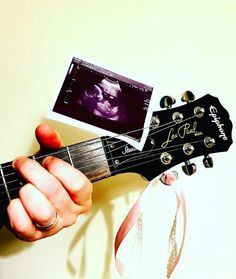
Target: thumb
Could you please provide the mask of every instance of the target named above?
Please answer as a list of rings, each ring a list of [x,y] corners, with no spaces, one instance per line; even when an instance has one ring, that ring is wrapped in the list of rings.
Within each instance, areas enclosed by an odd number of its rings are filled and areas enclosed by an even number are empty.
[[[40,149],[55,149],[59,148],[63,146],[63,144],[57,132],[52,129],[49,125],[45,124],[42,124],[38,126],[35,131],[35,135],[40,145]]]

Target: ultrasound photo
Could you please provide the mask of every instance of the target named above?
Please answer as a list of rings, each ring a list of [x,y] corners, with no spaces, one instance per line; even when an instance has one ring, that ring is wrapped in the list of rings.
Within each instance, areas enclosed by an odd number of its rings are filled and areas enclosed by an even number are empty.
[[[55,112],[83,123],[87,123],[93,127],[97,127],[110,132],[121,135],[122,134],[139,142],[142,138],[144,125],[153,89],[152,87],[125,77],[77,58],[73,58],[61,89],[53,108],[53,112]]]

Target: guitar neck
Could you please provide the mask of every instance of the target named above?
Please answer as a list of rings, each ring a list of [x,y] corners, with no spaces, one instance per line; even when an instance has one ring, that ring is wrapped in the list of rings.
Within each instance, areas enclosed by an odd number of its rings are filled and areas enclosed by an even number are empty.
[[[139,174],[150,180],[170,168],[184,161],[183,171],[188,175],[194,174],[196,168],[195,164],[190,164],[189,160],[202,155],[204,156],[203,162],[206,167],[210,167],[212,163],[208,155],[212,153],[227,151],[232,143],[232,122],[230,121],[228,113],[221,104],[218,99],[210,95],[207,95],[197,100],[176,108],[171,108],[153,113],[153,118],[155,121],[151,123],[150,130],[145,142],[143,149],[140,151],[116,137],[103,137],[72,145],[65,147],[43,154],[33,156],[29,157],[41,163],[46,156],[54,156],[64,160],[81,171],[93,182],[94,182],[113,175],[126,172],[134,172]],[[25,183],[12,167],[12,163],[11,162],[0,165],[0,209],[8,204],[10,200],[18,196],[19,190]]]
[[[84,142],[75,144],[42,154],[31,156],[29,158],[41,163],[45,157],[50,156],[54,156],[58,158],[62,159],[77,169],[81,171],[93,182],[103,179],[107,177],[111,176],[111,172],[106,154],[104,147],[106,148],[106,139],[101,137],[102,138],[98,138]],[[6,207],[12,199],[18,197],[19,189],[26,183],[12,167],[12,162],[8,162],[0,165],[0,208]]]

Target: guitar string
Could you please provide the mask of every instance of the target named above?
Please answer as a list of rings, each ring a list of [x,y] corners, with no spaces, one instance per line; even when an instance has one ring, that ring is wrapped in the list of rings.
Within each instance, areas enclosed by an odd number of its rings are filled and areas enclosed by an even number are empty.
[[[103,153],[93,157],[92,159],[82,160],[80,159],[76,161],[73,161],[73,165],[77,167],[75,168],[79,167],[78,169],[81,171],[82,171],[87,168],[87,165],[90,165],[90,162],[94,163],[94,164],[91,165],[97,165],[94,162],[94,158],[97,158],[103,156],[104,158],[104,153]],[[157,149],[152,149],[133,154],[134,156],[128,161],[130,162],[137,160],[141,158],[145,158],[150,152],[152,152],[152,156],[151,154],[150,157],[158,155],[158,152],[157,154],[153,151],[158,151],[163,149],[164,148],[159,148]],[[125,154],[127,155],[123,155],[110,158],[98,161],[100,162],[98,163],[105,162],[114,161],[114,160],[123,158],[128,157],[131,155],[129,154]],[[17,178],[17,179],[9,181],[7,181],[7,183],[8,185],[15,182],[19,181],[19,178]],[[70,162],[68,154],[64,157],[59,159],[64,160],[66,161],[67,159],[69,163],[69,160]],[[17,174],[18,175],[17,171],[13,172],[4,176],[5,177],[10,175]],[[114,167],[114,164],[110,165],[108,163],[108,167]],[[175,147],[175,146],[169,146],[169,147],[165,148],[167,149]],[[78,166],[79,162],[82,166],[81,167]],[[1,183],[0,186],[3,186],[4,184],[5,183]],[[124,161],[119,164],[123,163],[127,162],[127,160],[124,162]],[[181,144],[177,145],[176,146],[178,146],[183,145]],[[18,188],[14,188],[12,189],[16,189]],[[1,195],[1,190],[0,193]]]
[[[139,152],[140,153],[135,153],[134,158],[133,160],[128,160],[130,161],[137,160],[145,155],[150,153],[151,151],[152,153],[153,154],[149,156],[155,156],[159,154],[156,154],[156,151],[163,150],[163,148],[155,148],[157,149],[153,149],[145,151]],[[91,165],[90,162],[94,162],[94,158],[98,158],[98,157],[103,156],[104,156],[104,153],[93,157],[92,159],[90,159],[83,161],[83,165],[84,166],[80,167],[81,172],[82,170],[87,168],[88,167],[84,165],[86,164]],[[128,153],[127,155],[115,156],[117,157],[109,158],[98,162],[106,162],[112,161],[116,159],[119,159],[131,156]],[[165,148],[168,149],[179,146],[182,146],[182,144],[177,144],[179,145],[169,146]],[[20,179],[17,179],[6,182],[9,184],[17,181]],[[82,161],[80,160],[76,160],[78,161],[73,161],[73,163],[74,165],[79,164],[77,163]],[[63,160],[68,159],[68,156],[64,156],[66,157],[60,158]],[[114,166],[108,164],[108,167]],[[12,173],[10,174],[16,174],[17,172]],[[0,186],[4,185],[4,183],[3,182]],[[6,177],[7,175],[3,176]],[[10,175],[9,173],[8,176]],[[193,143],[195,143],[194,141]],[[123,161],[122,163],[124,163]],[[95,163],[94,165],[96,165]]]
[[[137,160],[141,158],[143,154],[147,154],[154,151],[154,150],[156,151],[159,149],[151,149],[153,150],[143,151],[145,152],[140,152],[134,156],[134,158],[129,160],[129,162],[131,162],[135,160]],[[94,158],[93,156],[93,160],[89,159],[89,160],[83,162],[84,165],[89,162],[94,162]],[[7,184],[8,182],[8,186],[9,184],[20,180],[18,179],[14,179],[16,180],[8,181]],[[87,167],[85,166],[80,168],[81,171],[85,168]],[[102,154],[95,156],[95,157],[99,157],[103,155],[104,154]],[[61,159],[66,159],[68,158],[68,154],[66,157],[65,157]],[[73,164],[76,165],[76,163],[79,161],[74,161]],[[118,158],[126,157],[128,156],[120,156]],[[117,157],[113,157],[113,158],[110,159],[113,160],[117,158]],[[5,185],[3,182],[1,185],[0,183],[0,186]],[[150,156],[154,156],[156,155],[155,153],[152,155]],[[13,173],[11,173],[15,175],[17,173],[15,172]],[[106,161],[109,161],[109,159],[106,159]],[[110,167],[109,164],[108,162],[108,166]],[[170,147],[172,146],[168,147],[168,148],[172,148]],[[105,161],[104,159],[103,161]]]
[[[120,163],[118,165],[124,164],[124,163],[136,161],[142,158],[146,158],[148,156],[142,156],[142,153],[137,153],[129,160],[127,160]],[[160,154],[163,152],[162,148],[158,148],[160,149],[154,149],[151,151],[156,151],[152,153],[154,154],[149,155],[149,158]],[[121,156],[117,157],[101,160],[98,162],[108,162],[114,160],[112,159],[123,157]],[[17,182],[21,179],[17,178],[19,179],[12,180],[6,183],[8,184],[8,185],[15,182]],[[76,168],[77,168],[81,171],[87,168],[87,166],[79,167],[79,165],[77,165]],[[179,146],[183,147],[183,144],[180,144],[178,145],[166,147],[169,148],[167,149]],[[203,140],[199,141],[191,142],[191,144],[195,144],[201,142],[203,142]],[[112,167],[112,165],[115,169],[117,168],[113,165],[115,164],[109,165],[108,163],[108,167]],[[12,188],[11,191],[17,189],[21,187],[16,187],[18,188]],[[160,150],[162,150],[162,152],[160,153],[155,152]],[[62,158],[64,161],[64,159],[68,159],[68,155],[67,157]],[[142,152],[145,153],[150,153],[150,151],[145,151],[147,152]],[[75,166],[77,162],[82,162],[78,160],[79,161],[75,162],[74,163]],[[0,191],[0,194],[6,191]],[[86,163],[90,163],[88,159]],[[4,185],[5,184],[0,184],[0,186]],[[129,167],[133,167],[133,164],[132,166]],[[92,160],[91,160],[92,162],[94,161]],[[87,174],[85,173],[84,173],[85,175]],[[94,166],[96,165],[95,163]],[[120,168],[119,171],[121,170]],[[171,151],[173,151],[172,149]],[[99,156],[101,156],[100,154]]]
[[[115,173],[117,173],[124,170],[129,169],[129,168],[138,166],[152,162],[156,160],[157,161],[162,160],[159,158],[156,158],[146,161],[133,165],[124,167],[117,170],[116,169],[112,172]],[[168,152],[173,152],[178,150],[182,150],[182,148],[183,144],[179,144],[179,145],[170,146],[173,148],[173,146],[176,149],[172,149]],[[10,192],[21,188],[21,186],[20,186],[7,190]],[[189,143],[194,144],[204,142],[204,140],[200,140],[198,141],[191,142]],[[149,157],[149,158],[154,156],[162,154],[162,152],[154,154],[150,156]],[[8,182],[8,184],[19,181],[19,179],[16,180]],[[131,161],[135,161],[140,159],[140,155],[138,159],[135,158]],[[0,194],[2,194],[6,192],[7,191],[0,191]],[[177,146],[181,146],[181,148],[176,148],[175,147]],[[9,200],[7,199],[3,199],[5,200],[0,200],[2,201]],[[108,167],[114,166],[112,165],[108,165]],[[90,173],[85,173],[83,174],[87,175]],[[103,162],[108,161],[106,160],[102,160]],[[121,161],[121,163],[120,166],[122,163]]]
[[[161,160],[160,158],[156,159],[155,157],[154,159],[143,162],[141,162],[135,165],[129,166],[126,167],[122,169],[122,168],[118,170],[116,170],[112,173],[117,173],[121,171],[126,170],[132,167],[136,167],[141,165],[155,161],[157,161]],[[177,151],[182,149],[183,148],[179,148],[171,150],[171,152]],[[204,140],[200,141],[203,142],[203,141]],[[160,152],[159,154],[161,154]]]
[[[167,124],[174,123],[173,125],[169,125],[168,127],[163,128],[162,127],[165,125],[156,128],[157,131],[151,132],[148,136],[144,136],[146,137],[146,140],[153,135],[158,133],[175,126],[181,123],[175,123],[175,121],[172,121]],[[131,144],[127,143],[123,144],[123,145],[108,151],[104,154],[112,154],[113,152],[123,148]],[[113,145],[111,144],[116,144],[117,142],[109,144],[108,144],[103,147],[99,147],[83,153],[79,155],[84,155],[84,154],[93,152],[100,149],[104,149],[104,147],[107,147]],[[195,117],[196,117],[195,115],[186,119],[181,122],[182,123],[186,121]],[[150,152],[150,150],[148,151],[139,151],[142,152]],[[108,141],[111,139],[106,140]],[[162,128],[162,129],[159,129],[160,128]],[[133,142],[135,142],[134,140]],[[123,156],[125,156],[124,154]],[[73,153],[73,150],[72,151]]]
[[[161,160],[159,159],[161,158],[155,159],[157,158],[150,160],[136,164],[137,165],[133,165],[133,167],[140,166],[140,165],[149,163],[156,160],[157,161]],[[129,167],[126,167],[122,169],[120,169],[116,171],[113,172],[116,173],[119,171],[125,170],[130,168],[132,166],[127,166]],[[13,191],[21,188],[21,185],[20,187],[16,187],[11,189],[10,188],[8,192],[12,192]],[[5,199],[0,200],[0,202],[9,201],[9,199],[7,198]],[[178,150],[180,150],[183,148],[179,148],[171,150],[171,152]],[[6,192],[7,191],[3,191],[1,192],[0,192],[1,194]],[[159,154],[161,154],[160,152]]]
[[[71,152],[77,151],[78,152],[85,147],[96,144],[101,142],[101,138],[97,138],[88,142],[85,142],[84,146],[82,141],[82,143],[78,143],[80,144],[80,146],[77,146],[78,144],[74,144],[67,146],[71,149],[68,150]],[[65,146],[61,148],[58,150],[45,155],[45,154],[37,156],[36,160],[43,158],[44,158],[47,156],[51,156],[56,155],[61,153],[66,152]],[[135,130],[129,131],[120,135],[117,135],[109,138],[108,140],[111,140],[117,138],[121,136],[127,135],[134,132],[140,131],[145,129],[150,128],[150,126],[146,126],[148,127],[140,128]],[[163,127],[167,125],[171,125],[172,123],[176,124],[175,121],[171,121],[171,122],[166,123],[155,128],[153,128],[153,133],[145,137],[147,137],[156,133],[155,130],[156,130]],[[115,151],[126,146],[135,142],[136,144],[136,140],[134,140],[129,143],[125,143],[125,145],[121,146],[116,149],[112,150]],[[97,147],[97,148],[84,152],[83,155],[97,150],[98,149],[102,149],[102,147]],[[7,168],[11,166],[11,162],[9,162],[9,164],[2,167],[1,166],[2,169]],[[120,139],[119,140],[114,143],[116,144],[124,141]],[[186,120],[193,118],[191,117],[195,117],[195,115],[183,120],[184,121],[188,121]],[[111,144],[108,144],[103,146],[104,148],[109,146]],[[144,136],[138,139],[141,140]],[[28,156],[31,157],[35,157],[33,156]],[[6,175],[6,176],[11,174],[12,173]],[[169,128],[170,126],[166,127]]]
[[[173,121],[153,129],[151,133],[147,136],[145,136],[147,138],[166,129],[173,127],[179,124],[181,123],[176,123],[174,122],[176,121]],[[76,151],[79,152],[79,149],[83,149],[88,145],[91,145],[95,143],[100,143],[101,141],[101,139],[99,137],[97,142],[95,142],[93,141],[88,143],[87,145],[79,146],[74,148],[75,149],[70,148],[69,151],[72,152]],[[47,157],[48,156],[53,156],[53,155],[65,152],[67,152],[65,148],[63,146],[63,150],[61,150],[44,155],[38,156],[37,156],[36,160]],[[93,152],[100,149],[104,149],[104,148],[121,141],[123,142],[123,140],[119,140],[119,141],[99,147],[92,149],[81,154],[79,155],[85,155],[85,154]],[[111,151],[106,152],[106,154],[108,154],[118,150],[125,147],[126,146],[130,145],[129,143],[125,143],[125,144],[116,148]],[[182,123],[195,117],[197,117],[194,115],[190,117],[185,119],[181,122]],[[2,167],[1,168],[3,169],[8,168],[12,166],[10,162],[9,164]],[[15,174],[15,172],[13,172],[8,174],[7,174],[3,177],[6,177],[12,174]],[[111,140],[116,137],[112,137],[107,140]],[[163,128],[162,127],[167,125],[167,124],[170,126]],[[173,123],[175,123],[173,125],[169,125],[169,124]],[[130,143],[135,142],[137,142],[135,140]],[[144,136],[143,136],[140,138],[141,140]],[[141,130],[143,129],[139,129],[137,130]],[[146,126],[144,129],[147,128]],[[1,174],[0,177],[2,177]],[[160,130],[161,127],[162,129]],[[153,130],[158,130],[156,131]],[[0,185],[1,187],[1,183]]]
[[[146,136],[142,136],[140,139],[147,138],[160,132],[180,124],[180,123],[176,123],[175,121],[170,121],[172,122],[166,123],[153,129],[151,133]],[[94,149],[92,149],[81,154],[79,155],[85,155],[83,154],[91,153],[97,150],[102,149],[111,145],[112,144],[116,144],[120,142],[123,142],[123,140],[120,140],[114,143],[108,143],[108,144],[101,147],[98,147]],[[125,147],[125,146],[132,145],[130,144],[137,142],[134,140],[129,143],[124,142],[124,144],[123,145],[116,148],[112,149],[112,151],[109,151],[105,154],[108,154],[118,150]],[[183,123],[191,119],[197,117],[194,115],[190,117],[185,119],[181,122],[182,123]],[[72,152],[76,150],[78,152],[79,148],[83,149],[83,146],[72,149],[69,150]],[[116,137],[112,137],[107,140],[108,141],[113,139]],[[100,141],[100,139],[96,142],[94,143],[99,143]],[[162,128],[167,125],[169,125],[168,127]],[[94,142],[90,143],[93,144],[93,143]],[[62,151],[65,152],[65,151],[66,150]],[[124,135],[123,133],[122,135]],[[142,128],[141,129],[142,131]],[[161,128],[163,129],[160,129]]]
[[[128,144],[124,144],[124,145],[112,150],[112,151],[107,152],[106,154],[108,154],[114,152],[114,151],[124,147],[125,146],[129,145]],[[150,134],[152,135],[161,131],[165,129],[162,129],[152,133]],[[14,174],[15,176],[16,172],[12,172],[12,173],[6,175],[3,177],[9,176],[13,174]],[[164,128],[166,129],[176,125],[180,123],[175,123],[174,125]],[[87,152],[85,153],[94,152],[94,150],[97,150],[95,149]],[[193,117],[193,116],[186,119],[184,120],[186,121],[191,118]],[[148,153],[152,151],[149,150],[148,151],[144,151],[144,153],[148,152]],[[45,155],[43,156],[39,156],[42,158],[47,156],[49,155]],[[141,150],[140,153],[138,153],[141,157],[142,153]],[[96,148],[99,149],[103,149],[103,147],[98,147],[100,148]],[[11,165],[7,165],[9,166],[4,166],[7,167],[11,167]],[[6,183],[8,183],[8,184],[12,182],[12,181],[10,181]],[[96,156],[97,157],[101,156],[104,154],[100,154],[102,155]],[[62,158],[64,159],[68,157],[67,155],[66,157]],[[0,185],[1,186],[5,184],[3,183],[1,184]],[[183,122],[184,121],[180,122],[183,123]],[[65,152],[65,150],[62,151]],[[73,163],[76,164],[76,162]],[[13,181],[14,183],[15,181],[15,180]],[[170,123],[172,123],[171,121]],[[0,177],[2,177],[1,175]],[[94,157],[93,158],[94,160]]]
[[[137,153],[133,154],[134,156],[128,160],[124,161],[118,164],[120,165],[127,162],[128,161],[130,162],[144,158],[150,153],[149,157],[152,157],[161,154],[163,152],[163,148],[155,148],[157,149],[153,149]],[[99,158],[97,157],[103,156],[104,158],[104,153],[93,157],[92,159],[89,159],[82,161],[81,160],[73,161],[73,165],[77,165],[80,163],[84,166],[82,166],[78,169],[81,171],[87,168],[87,166],[85,166],[85,164],[90,164],[90,162],[94,163],[94,158]],[[124,155],[123,155],[110,158],[98,161],[100,162],[98,163],[105,162],[114,161],[115,159],[119,159],[131,156],[128,154]],[[165,148],[165,152],[168,149],[175,147],[181,146],[184,144],[177,144],[179,145],[170,146]],[[19,181],[19,179],[15,179],[15,180],[8,181],[7,184],[11,184],[11,183]],[[60,159],[64,160],[69,159],[68,156],[68,155]],[[108,167],[114,167],[114,164],[110,165],[108,163]],[[191,142],[192,144],[197,143],[199,142],[197,141],[193,142]],[[162,152],[161,153],[157,153],[157,151],[159,151],[162,150]],[[17,172],[15,172],[11,174],[17,174]],[[4,184],[3,182],[0,186],[3,186]],[[93,164],[94,166],[97,164]]]
[[[121,163],[131,162],[142,158],[145,158],[145,155],[149,155],[149,157],[155,156],[164,152],[171,148],[181,146],[182,148],[183,144],[177,144],[179,145],[174,145],[166,147],[156,148],[145,151],[141,151],[138,153],[133,154],[133,157],[129,158],[131,154],[127,154],[114,157],[101,161],[113,161],[117,159],[122,159],[127,157],[128,159],[120,163],[119,162],[119,166]],[[104,154],[99,154],[91,158],[84,161],[83,161],[82,165],[89,164],[94,162],[94,158],[97,158],[101,156],[104,156]],[[199,141],[188,142],[188,143],[193,144],[201,142],[203,142],[203,140],[199,140]],[[81,163],[81,162],[80,158],[79,160],[73,162],[74,165]],[[63,160],[68,159],[68,155],[61,159]],[[87,167],[88,166],[84,166],[79,169],[81,170]],[[161,150],[163,151],[160,153],[156,153],[156,151],[160,151]],[[108,165],[109,167],[113,165]]]

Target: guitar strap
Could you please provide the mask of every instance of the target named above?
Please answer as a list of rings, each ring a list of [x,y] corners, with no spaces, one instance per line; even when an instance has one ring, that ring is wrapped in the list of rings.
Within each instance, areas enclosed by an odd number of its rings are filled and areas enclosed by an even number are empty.
[[[176,197],[177,205],[172,226],[170,231],[169,240],[169,252],[167,264],[166,278],[169,279],[180,259],[185,240],[186,230],[187,216],[185,198],[182,190],[178,190],[173,187],[172,188],[174,191]],[[124,269],[124,265],[120,260],[118,256],[118,252],[121,245],[124,240],[130,231],[135,225],[138,227],[142,226],[142,214],[141,205],[142,201],[147,194],[149,190],[153,185],[157,183],[157,180],[168,186],[174,185],[177,178],[177,172],[171,172],[167,174],[163,174],[160,178],[156,178],[152,180],[139,198],[133,206],[127,215],[120,227],[117,233],[115,240],[114,248],[115,252],[115,261],[118,272],[122,275]],[[181,209],[183,216],[183,222],[182,239],[179,250],[177,249],[176,234],[177,217]],[[142,236],[139,235],[138,238],[139,242],[138,245],[141,245]],[[140,229],[138,233],[140,235]],[[141,232],[142,235],[142,229]]]

